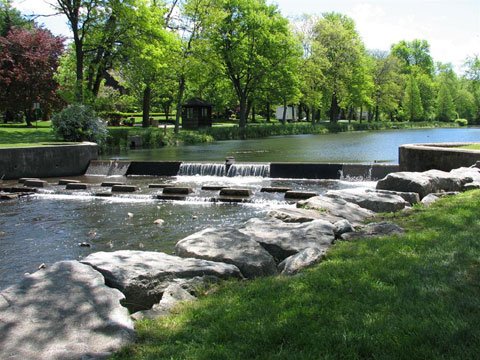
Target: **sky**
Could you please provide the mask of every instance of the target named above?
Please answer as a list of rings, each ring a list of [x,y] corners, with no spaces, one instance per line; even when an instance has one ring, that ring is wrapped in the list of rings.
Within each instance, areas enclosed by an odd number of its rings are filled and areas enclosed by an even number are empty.
[[[356,27],[367,49],[389,50],[391,45],[401,40],[426,39],[430,45],[430,52],[434,60],[444,63],[452,63],[458,72],[462,73],[462,65],[467,57],[480,54],[480,0],[330,0],[266,0],[271,3],[277,4],[283,15],[290,17],[305,14],[313,14],[320,15],[326,12],[338,12],[349,16],[355,21]],[[53,10],[49,4],[56,0],[13,0],[14,6],[25,14],[52,14]],[[65,17],[57,17],[38,18],[37,22],[42,23],[56,35],[70,36]]]

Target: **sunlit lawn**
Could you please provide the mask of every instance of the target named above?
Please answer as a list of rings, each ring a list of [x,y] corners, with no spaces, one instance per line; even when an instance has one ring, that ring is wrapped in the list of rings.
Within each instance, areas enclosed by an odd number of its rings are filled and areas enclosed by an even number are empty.
[[[410,215],[397,215],[395,220],[407,229],[407,235],[351,242],[338,242],[331,250],[326,261],[297,277],[274,277],[250,281],[226,283],[213,293],[192,304],[179,309],[177,314],[157,321],[144,321],[137,324],[139,335],[138,342],[113,358],[118,359],[371,359],[478,359],[480,347],[480,190],[444,199],[427,210],[417,209]]]
[[[480,144],[471,144],[469,145],[461,146],[458,148],[465,149],[476,150],[480,150]]]
[[[0,125],[0,147],[10,147],[31,146],[46,142],[55,142],[56,140],[52,131],[50,122],[38,122],[38,127],[34,124],[33,128],[28,128],[23,124],[4,124]]]

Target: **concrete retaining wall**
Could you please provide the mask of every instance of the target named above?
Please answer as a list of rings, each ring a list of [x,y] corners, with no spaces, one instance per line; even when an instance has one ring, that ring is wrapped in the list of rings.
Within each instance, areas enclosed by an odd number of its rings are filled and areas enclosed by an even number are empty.
[[[471,143],[436,143],[434,144],[414,144],[402,145],[399,149],[399,159],[400,171],[424,171],[432,169],[436,169],[446,171],[461,167],[468,167],[476,163],[476,161],[480,161],[480,150],[459,149],[455,147],[473,144]]]
[[[71,176],[75,176],[84,174],[91,160],[96,159],[98,154],[98,146],[93,143],[85,143],[70,145],[63,144],[37,147],[0,149],[0,177],[6,180],[11,179],[16,179],[24,177],[36,177],[41,178]]]

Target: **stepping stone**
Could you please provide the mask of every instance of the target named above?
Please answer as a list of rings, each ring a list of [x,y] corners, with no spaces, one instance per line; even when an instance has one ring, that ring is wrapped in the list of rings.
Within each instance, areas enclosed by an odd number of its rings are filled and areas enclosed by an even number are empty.
[[[14,200],[19,198],[19,195],[17,194],[10,194],[0,193],[0,200]]]
[[[220,197],[241,197],[246,198],[244,197],[249,197],[253,194],[252,193],[250,189],[240,188],[225,188],[221,190],[220,191]]]
[[[86,190],[88,188],[88,184],[82,183],[70,183],[66,185],[66,189],[69,190]]]
[[[48,182],[43,180],[35,179],[29,179],[24,181],[24,186],[29,187],[42,188],[48,185]]]
[[[96,193],[92,196],[99,197],[111,197],[114,195],[110,192],[99,192],[97,193]]]
[[[292,191],[287,191],[285,194],[285,199],[302,199],[302,200],[311,198],[317,196],[317,194],[313,192]]]
[[[264,187],[259,191],[263,192],[272,193],[285,193],[292,190],[291,188],[285,187]]]
[[[111,191],[114,192],[134,192],[138,190],[139,189],[135,186],[129,185],[113,185]]]
[[[18,183],[23,184],[26,182],[24,181],[31,180],[40,180],[37,178],[20,178],[18,181]]]
[[[119,182],[102,182],[101,185],[103,187],[112,187],[118,185],[123,186],[121,185],[125,185],[125,183]]]
[[[1,188],[1,191],[13,193],[31,193],[39,191],[35,188],[23,187],[4,187],[6,188]]]
[[[252,201],[248,198],[241,196],[219,196],[213,199],[214,202],[220,202],[239,203],[247,203]]]
[[[202,190],[213,191],[219,191],[223,189],[228,188],[228,186],[214,185],[205,185],[201,187]]]
[[[151,188],[158,188],[162,189],[167,188],[174,187],[174,185],[170,184],[149,184],[148,187]]]
[[[158,194],[157,196],[156,194],[156,199],[161,200],[169,200],[178,201],[182,201],[186,200],[187,196],[186,195],[174,194]]]
[[[61,179],[58,181],[58,185],[65,185],[73,183],[81,183],[81,181],[77,180],[65,179]]]
[[[167,187],[163,189],[163,194],[166,195],[187,195],[191,193],[193,193],[193,189],[188,187]]]

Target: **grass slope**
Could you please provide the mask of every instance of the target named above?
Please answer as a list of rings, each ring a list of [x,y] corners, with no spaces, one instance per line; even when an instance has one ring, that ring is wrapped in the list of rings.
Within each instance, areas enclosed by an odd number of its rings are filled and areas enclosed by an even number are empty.
[[[480,347],[480,190],[441,200],[428,209],[417,208],[411,215],[395,215],[395,221],[408,229],[407,235],[352,242],[338,242],[330,251],[326,261],[296,277],[274,277],[242,282],[231,282],[221,285],[217,290],[193,304],[187,304],[178,309],[175,315],[155,321],[144,321],[137,324],[139,338],[137,343],[115,355],[114,359],[381,359],[478,359]]]
[[[480,150],[480,144],[472,144],[470,145],[461,146],[458,148],[465,149],[476,150]]]
[[[28,128],[23,125],[16,125],[7,124],[9,125],[2,124],[0,127],[0,147],[20,147],[29,146],[25,144],[36,145],[40,145],[41,143],[59,141],[55,139],[50,123],[51,122],[42,122],[38,121],[38,127]]]

